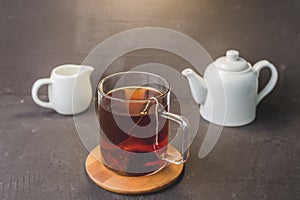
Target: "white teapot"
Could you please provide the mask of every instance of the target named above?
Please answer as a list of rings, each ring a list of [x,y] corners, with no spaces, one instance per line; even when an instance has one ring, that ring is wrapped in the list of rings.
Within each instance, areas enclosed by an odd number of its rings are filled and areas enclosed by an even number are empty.
[[[273,64],[265,60],[259,61],[253,66],[244,59],[239,56],[239,52],[235,50],[228,50],[225,56],[219,58],[208,66],[205,71],[203,78],[198,75],[191,69],[186,69],[181,72],[188,80],[193,98],[197,103],[201,104],[200,113],[203,118],[217,125],[230,126],[240,126],[245,125],[253,121],[256,115],[256,106],[275,86],[278,79],[278,74],[276,69]],[[269,68],[271,72],[271,78],[264,88],[258,93],[258,79],[261,69],[265,67]]]

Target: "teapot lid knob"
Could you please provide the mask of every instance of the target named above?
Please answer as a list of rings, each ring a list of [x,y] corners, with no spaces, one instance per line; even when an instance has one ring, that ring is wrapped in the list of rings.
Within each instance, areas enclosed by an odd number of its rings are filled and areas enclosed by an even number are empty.
[[[221,57],[219,58],[214,62],[217,68],[224,71],[229,71],[234,72],[241,71],[245,70],[249,68],[249,63],[248,65],[247,61],[240,57],[239,56],[239,52],[236,50],[227,50],[226,52],[226,56]]]
[[[228,50],[226,53],[226,57],[227,61],[237,61],[239,57],[239,52],[236,50]]]

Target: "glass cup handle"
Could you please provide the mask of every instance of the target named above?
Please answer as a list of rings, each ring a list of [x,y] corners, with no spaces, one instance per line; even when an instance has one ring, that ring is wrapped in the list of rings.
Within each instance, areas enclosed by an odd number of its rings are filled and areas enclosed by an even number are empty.
[[[163,117],[170,120],[175,122],[179,124],[182,129],[182,133],[181,131],[182,136],[181,155],[176,155],[169,153],[165,153],[160,156],[160,160],[161,159],[174,164],[180,164],[185,163],[189,155],[190,137],[190,126],[188,121],[185,117],[175,114],[168,112],[163,112],[159,114]]]

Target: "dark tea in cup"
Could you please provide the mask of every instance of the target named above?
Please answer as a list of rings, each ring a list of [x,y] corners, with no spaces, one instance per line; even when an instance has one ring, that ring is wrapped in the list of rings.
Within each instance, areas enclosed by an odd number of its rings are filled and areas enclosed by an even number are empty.
[[[157,75],[145,72],[121,72],[109,76],[101,80],[98,87],[98,113],[100,129],[100,141],[101,161],[106,167],[119,174],[130,176],[137,176],[155,173],[164,167],[168,162],[176,164],[180,164],[186,161],[188,155],[189,139],[188,141],[189,126],[187,120],[183,117],[169,112],[170,87],[167,81],[161,77]],[[183,130],[182,149],[181,155],[173,155],[168,152],[168,127],[169,119],[179,124]]]
[[[121,174],[130,175],[141,175],[154,172],[163,167],[166,163],[166,161],[160,159],[158,156],[166,152],[168,143],[168,124],[165,118],[158,116],[158,133],[156,133],[156,117],[155,104],[158,102],[148,99],[161,97],[162,93],[152,88],[146,87],[125,87],[113,90],[107,93],[108,97],[106,97],[102,97],[99,107],[99,117],[101,129],[100,138],[100,142],[103,164],[109,168]],[[164,98],[160,98],[160,102],[166,102],[167,94]],[[111,97],[121,99],[126,101],[120,101],[110,98]],[[162,109],[167,112],[167,105]],[[157,137],[158,141],[156,144],[156,138]],[[160,106],[160,113],[162,110]]]

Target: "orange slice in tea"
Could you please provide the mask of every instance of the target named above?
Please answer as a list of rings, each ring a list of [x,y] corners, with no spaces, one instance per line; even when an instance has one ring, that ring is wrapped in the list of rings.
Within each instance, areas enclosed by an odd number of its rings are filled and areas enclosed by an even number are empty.
[[[143,100],[147,97],[146,96],[147,89],[143,88],[126,88],[125,91],[125,95],[126,99],[131,100]]]
[[[125,98],[128,100],[144,100],[146,99],[146,95],[147,89],[140,88],[126,88],[125,91]],[[142,111],[143,112],[147,104],[146,102],[129,102],[127,104],[129,111],[130,114],[136,114],[134,115],[141,114]]]

